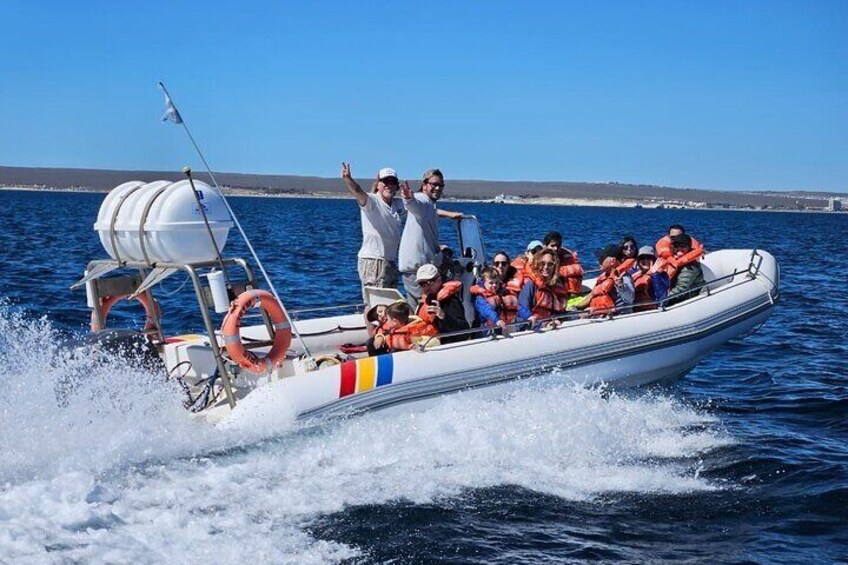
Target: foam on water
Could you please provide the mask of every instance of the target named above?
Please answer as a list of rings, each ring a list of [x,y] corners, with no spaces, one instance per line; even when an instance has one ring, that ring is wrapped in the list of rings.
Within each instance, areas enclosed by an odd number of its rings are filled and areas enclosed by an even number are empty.
[[[56,402],[55,385],[83,369],[77,360],[60,357],[49,323],[24,319],[0,310],[0,361],[7,367],[0,409],[0,554],[17,561],[75,560],[121,562],[271,561],[300,563],[337,561],[357,555],[358,548],[314,539],[307,533],[310,521],[357,504],[434,503],[467,490],[509,484],[569,500],[587,500],[609,492],[681,493],[718,488],[699,476],[699,456],[731,442],[710,417],[664,396],[627,397],[560,384],[555,373],[538,380],[440,398],[428,403],[303,427],[277,422],[280,428],[263,430],[272,438],[260,441],[191,422],[179,405],[178,396],[153,375],[117,362],[89,367],[63,407]]]

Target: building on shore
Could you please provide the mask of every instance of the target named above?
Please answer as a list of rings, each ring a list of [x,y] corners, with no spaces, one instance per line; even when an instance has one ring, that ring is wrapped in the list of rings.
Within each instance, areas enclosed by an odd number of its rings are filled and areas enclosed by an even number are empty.
[[[841,199],[832,197],[828,199],[828,205],[827,210],[831,212],[838,212],[842,210],[842,206]]]

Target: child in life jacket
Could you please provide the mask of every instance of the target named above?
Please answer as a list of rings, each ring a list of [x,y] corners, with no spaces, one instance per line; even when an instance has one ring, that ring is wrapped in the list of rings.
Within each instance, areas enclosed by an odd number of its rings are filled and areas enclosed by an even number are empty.
[[[411,315],[411,310],[406,302],[400,301],[390,305],[386,310],[386,321],[383,332],[376,334],[373,339],[373,347],[376,355],[398,351],[407,351],[425,339],[438,334],[436,328],[431,324]],[[434,339],[429,345],[439,345],[438,341]]]
[[[632,278],[628,273],[618,273],[620,250],[619,245],[608,245],[598,253],[598,260],[602,272],[598,277],[591,293],[582,299],[577,308],[581,310],[589,309],[590,315],[594,317],[617,313],[628,313],[635,297],[635,291]]]
[[[475,297],[474,304],[477,315],[484,326],[489,328],[498,327],[505,335],[509,333],[508,325],[513,323],[516,317],[518,309],[518,301],[517,296],[507,291],[502,284],[500,275],[495,269],[488,267],[481,272],[481,278],[477,285],[471,287],[470,292]]]

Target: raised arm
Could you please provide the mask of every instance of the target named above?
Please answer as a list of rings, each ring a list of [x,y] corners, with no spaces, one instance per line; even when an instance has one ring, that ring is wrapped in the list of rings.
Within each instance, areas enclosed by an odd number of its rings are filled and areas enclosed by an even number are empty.
[[[352,177],[350,169],[350,164],[342,162],[341,176],[349,191],[356,199],[360,207],[366,206],[368,199],[368,195],[356,181]]]
[[[445,218],[457,220],[461,219],[465,216],[460,212],[453,212],[441,209],[437,209],[437,215],[441,218]]]

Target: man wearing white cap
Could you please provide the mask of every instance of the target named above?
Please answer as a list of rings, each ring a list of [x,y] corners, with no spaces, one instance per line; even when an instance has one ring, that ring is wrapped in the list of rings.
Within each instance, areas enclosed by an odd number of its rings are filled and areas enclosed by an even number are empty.
[[[371,193],[366,193],[352,177],[349,163],[342,163],[341,176],[350,192],[356,199],[360,207],[363,242],[358,254],[358,271],[364,291],[365,286],[388,288],[398,288],[398,252],[402,230],[402,224],[406,211],[400,200],[394,199],[399,186],[397,174],[393,168],[383,168],[379,171]]]
[[[439,169],[429,169],[423,175],[423,181],[419,192],[414,194],[405,181],[402,193],[404,205],[409,214],[400,242],[399,265],[407,295],[408,301],[415,311],[421,296],[421,290],[416,281],[416,272],[420,266],[430,263],[441,264],[441,255],[439,247],[438,218],[462,219],[461,213],[436,209],[436,202],[441,198],[445,185],[444,176]]]

